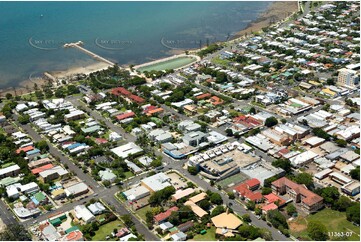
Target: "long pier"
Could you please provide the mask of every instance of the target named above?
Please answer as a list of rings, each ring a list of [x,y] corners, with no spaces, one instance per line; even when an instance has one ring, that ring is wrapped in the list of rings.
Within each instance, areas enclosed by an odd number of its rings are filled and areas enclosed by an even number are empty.
[[[85,53],[91,57],[99,61],[104,62],[110,65],[114,65],[116,64],[112,62],[90,51],[81,46],[84,43],[81,41],[77,41],[79,42],[72,43],[68,43],[63,46],[65,48],[76,48]]]

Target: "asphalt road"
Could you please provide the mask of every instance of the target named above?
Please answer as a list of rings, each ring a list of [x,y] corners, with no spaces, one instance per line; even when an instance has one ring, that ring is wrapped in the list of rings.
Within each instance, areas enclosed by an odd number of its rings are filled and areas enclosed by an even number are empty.
[[[8,207],[1,199],[0,201],[0,217],[4,223],[5,224],[7,225],[12,224],[17,224],[18,222],[15,218],[11,211],[7,209],[9,208]]]

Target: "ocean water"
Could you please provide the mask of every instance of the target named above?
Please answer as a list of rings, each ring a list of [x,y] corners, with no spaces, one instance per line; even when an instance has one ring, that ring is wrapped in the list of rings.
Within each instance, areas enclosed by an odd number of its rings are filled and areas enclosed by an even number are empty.
[[[84,47],[120,65],[127,64],[140,64],[155,59],[171,55],[173,50],[191,48],[198,48],[202,45],[216,41],[223,41],[244,28],[269,6],[270,2],[0,2],[0,89],[16,86],[23,81],[46,71],[64,70],[72,67],[88,65],[95,62],[90,57],[76,49],[62,47],[64,43],[83,41]]]

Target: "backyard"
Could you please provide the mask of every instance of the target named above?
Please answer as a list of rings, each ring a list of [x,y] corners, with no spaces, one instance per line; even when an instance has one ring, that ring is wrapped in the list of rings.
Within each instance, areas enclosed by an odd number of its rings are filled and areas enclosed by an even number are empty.
[[[110,236],[110,240],[117,240],[117,238],[111,238],[111,233],[113,232],[114,228],[121,229],[119,228],[123,227],[122,222],[118,220],[117,220],[110,222],[99,227],[99,228],[95,233],[95,234],[92,238],[93,241],[102,241],[106,240],[106,236]]]
[[[195,235],[193,239],[191,240],[198,241],[216,241],[215,234],[216,229],[213,225],[211,228],[207,229],[207,233],[203,235],[199,234]]]
[[[308,222],[313,221],[323,224],[327,228],[328,232],[341,232],[348,233],[352,232],[352,235],[348,237],[336,238],[338,237],[330,237],[330,240],[341,240],[339,239],[352,241],[357,240],[358,242],[360,238],[359,235],[360,231],[358,227],[354,225],[346,219],[345,213],[329,209],[323,209],[323,210],[315,214],[305,217],[301,217],[301,216],[289,223],[291,234],[296,238],[300,237],[307,240],[311,240],[307,234],[307,226]]]

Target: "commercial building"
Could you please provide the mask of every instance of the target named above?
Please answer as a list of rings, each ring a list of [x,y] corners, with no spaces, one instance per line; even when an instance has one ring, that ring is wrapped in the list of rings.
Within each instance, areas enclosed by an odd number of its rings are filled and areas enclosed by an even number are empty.
[[[166,175],[166,174],[163,173],[159,173],[152,176],[145,178],[141,181],[141,184],[152,192],[155,192],[163,189],[169,186],[172,186],[170,182],[171,178]]]
[[[338,75],[337,84],[341,86],[349,87],[353,88],[359,85],[359,78],[360,80],[359,74],[357,71],[348,69],[347,68],[343,68],[338,70],[339,74]]]
[[[89,190],[88,186],[85,183],[81,182],[74,185],[68,187],[64,189],[67,197],[72,196],[74,197],[82,195],[88,192]]]
[[[292,198],[295,203],[300,203],[302,209],[308,213],[312,213],[317,211],[323,207],[323,198],[316,194],[308,190],[304,185],[300,185],[292,181],[285,177],[284,177],[272,182],[272,190],[274,194],[281,195],[286,194]]]
[[[207,141],[206,137],[208,136],[204,133],[200,131],[194,131],[196,132],[191,132],[184,135],[182,139],[182,141],[186,144],[190,146],[196,147],[200,145],[202,143]]]
[[[126,191],[122,192],[122,195],[129,201],[133,201],[138,200],[149,195],[150,193],[149,189],[143,186],[139,186],[132,188]]]
[[[209,179],[216,180],[220,180],[239,172],[239,169],[253,164],[258,162],[261,158],[254,156],[252,156],[243,152],[238,148],[241,145],[237,142],[232,143],[227,143],[223,145],[210,149],[205,152],[201,154],[190,157],[188,161],[188,165],[196,167],[201,170],[201,174]]]
[[[341,191],[350,196],[354,196],[360,193],[360,182],[356,181],[351,181],[351,182],[346,184],[341,187]]]
[[[132,142],[128,142],[130,143],[111,149],[111,151],[114,153],[119,157],[123,158],[127,158],[128,156],[137,154],[142,152],[144,150],[139,147],[139,146]]]

